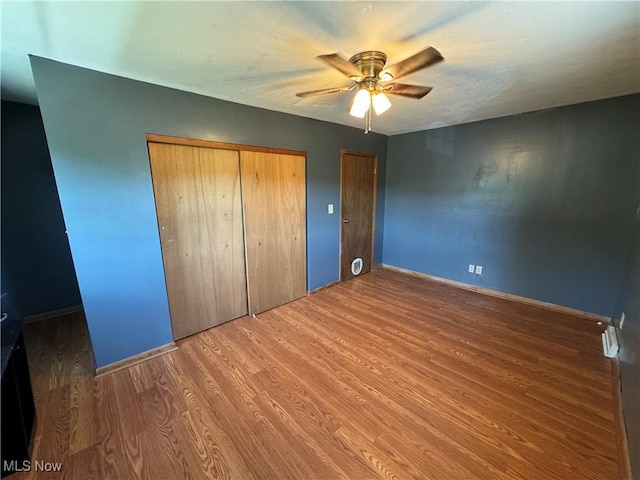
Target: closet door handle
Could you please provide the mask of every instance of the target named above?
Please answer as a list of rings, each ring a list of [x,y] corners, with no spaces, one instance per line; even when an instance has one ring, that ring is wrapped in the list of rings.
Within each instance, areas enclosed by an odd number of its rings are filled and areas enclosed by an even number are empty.
[[[349,222],[349,220],[345,218],[343,219],[343,223],[348,224]]]

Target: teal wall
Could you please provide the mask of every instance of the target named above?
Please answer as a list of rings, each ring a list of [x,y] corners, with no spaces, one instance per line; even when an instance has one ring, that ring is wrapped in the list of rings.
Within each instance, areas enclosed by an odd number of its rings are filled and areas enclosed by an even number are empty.
[[[618,330],[618,338],[620,346],[619,358],[621,381],[623,410],[629,444],[629,450],[633,474],[633,478],[640,478],[640,204],[636,215],[634,232],[626,263],[625,275],[620,286],[619,294],[614,311],[617,326],[622,313],[625,312],[625,319],[622,330]]]
[[[640,197],[640,94],[391,137],[388,146],[383,263],[487,288],[608,316],[612,314],[632,234],[635,211]],[[468,264],[483,264],[482,276],[468,273]]]
[[[17,311],[23,316],[35,315],[82,304],[71,256],[44,130],[39,108],[31,105],[1,101],[1,203],[2,292],[8,292]]]
[[[362,130],[236,104],[84,69],[37,57],[30,58],[72,253],[97,365],[102,366],[173,341],[172,337],[145,134],[152,133],[296,150],[307,151],[307,187],[308,289],[314,289],[339,280],[339,161],[342,148],[378,154],[379,162],[375,260],[381,261],[387,136],[375,134],[363,135]],[[327,215],[328,203],[336,205],[336,215]]]

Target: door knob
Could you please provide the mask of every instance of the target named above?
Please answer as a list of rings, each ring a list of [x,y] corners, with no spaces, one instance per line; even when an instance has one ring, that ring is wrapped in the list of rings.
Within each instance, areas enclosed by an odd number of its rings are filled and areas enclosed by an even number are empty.
[[[343,223],[347,224],[348,222],[349,224],[349,220],[345,218],[343,219]]]

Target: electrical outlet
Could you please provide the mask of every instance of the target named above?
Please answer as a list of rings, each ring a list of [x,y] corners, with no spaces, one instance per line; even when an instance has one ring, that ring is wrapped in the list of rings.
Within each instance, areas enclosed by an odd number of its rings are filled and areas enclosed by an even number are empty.
[[[334,212],[334,208],[333,204],[328,204],[328,214],[333,214]]]
[[[479,275],[481,275],[483,270],[483,267],[481,265],[477,265],[475,268],[475,273]]]
[[[622,311],[618,325],[618,329],[620,329],[621,330],[623,326],[625,318],[625,313],[623,312]]]
[[[471,264],[469,264],[468,271],[470,273],[474,273],[475,271],[475,265]]]

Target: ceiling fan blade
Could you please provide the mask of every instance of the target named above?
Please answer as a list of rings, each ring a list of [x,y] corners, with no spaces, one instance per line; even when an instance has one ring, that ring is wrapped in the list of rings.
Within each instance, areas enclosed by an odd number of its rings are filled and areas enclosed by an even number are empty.
[[[428,47],[428,48],[383,70],[379,73],[379,78],[385,80],[385,74],[389,74],[396,80],[400,78],[444,60],[441,54],[434,47]]]
[[[323,89],[296,93],[296,96],[303,98],[306,97],[322,95],[328,94],[335,93],[343,92],[351,90],[353,86],[351,87],[339,87]]]
[[[356,67],[356,66],[351,63],[335,52],[334,54],[322,55],[315,57],[318,59],[326,63],[340,72],[349,77],[354,77],[361,78],[362,74]]]
[[[432,90],[432,87],[424,86],[412,85],[397,83],[393,83],[386,86],[391,88],[385,91],[385,93],[407,97],[415,99],[421,99]]]

